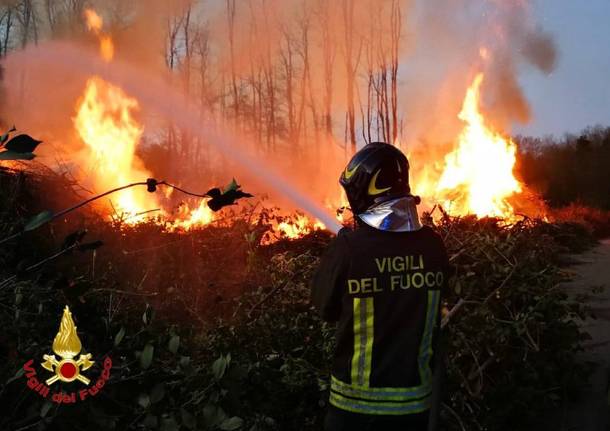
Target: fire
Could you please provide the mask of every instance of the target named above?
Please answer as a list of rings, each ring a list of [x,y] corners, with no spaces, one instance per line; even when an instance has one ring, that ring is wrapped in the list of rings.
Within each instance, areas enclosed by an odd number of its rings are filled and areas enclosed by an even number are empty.
[[[102,32],[103,24],[103,19],[97,12],[92,9],[85,9],[84,14],[88,30],[97,35],[100,41],[100,52],[103,59],[109,63],[114,58],[114,45],[111,37],[108,35]]]
[[[458,144],[455,150],[445,156],[445,166],[436,186],[436,198],[450,214],[474,214],[480,217],[487,216],[499,217],[511,220],[514,216],[513,209],[507,199],[513,195],[522,191],[522,187],[512,173],[516,160],[516,145],[489,127],[480,111],[480,89],[485,75],[478,74],[467,91],[459,117],[466,124],[458,138]]]
[[[307,215],[297,213],[296,215],[289,215],[285,217],[284,221],[278,223],[273,228],[276,237],[263,242],[266,244],[272,243],[281,238],[292,239],[298,239],[315,231],[327,229],[326,227],[320,220],[313,220],[306,216]]]
[[[84,153],[91,170],[90,178],[98,190],[105,190],[140,181],[152,176],[143,166],[141,162],[135,154],[135,149],[144,130],[133,117],[134,111],[138,109],[138,102],[125,94],[120,88],[110,84],[97,77],[88,79],[84,95],[78,105],[76,117],[74,119],[75,128],[86,147]],[[115,193],[111,198],[113,205],[119,213],[134,215],[156,207],[155,197],[144,190],[132,188]],[[131,217],[130,221],[138,221],[139,217]]]
[[[105,81],[98,77],[92,77],[87,81],[84,94],[77,104],[77,113],[74,119],[74,124],[80,138],[85,145],[82,155],[90,169],[88,179],[99,192],[136,182],[140,182],[152,176],[135,153],[144,129],[133,116],[139,108],[138,101],[130,97],[120,88]],[[149,193],[142,188],[130,188],[110,195],[111,209],[120,214],[128,224],[135,224],[146,219],[146,212],[159,207],[156,195]],[[170,230],[186,230],[211,223],[214,219],[213,213],[203,200],[198,207],[192,210],[185,203],[179,207],[177,216],[169,227]],[[107,61],[113,60],[114,46],[110,36],[102,32],[103,20],[93,9],[86,9],[84,13],[88,29],[99,37],[101,55]],[[166,216],[166,212],[160,207],[161,215]]]
[[[100,16],[95,10],[91,9],[84,9],[84,15],[86,22],[88,30],[98,33],[102,29],[103,25],[103,20]]]
[[[128,97],[120,88],[110,84],[98,77],[92,77],[87,81],[84,94],[77,105],[77,113],[73,123],[86,149],[82,152],[91,170],[89,178],[98,190],[105,190],[140,181],[152,175],[142,167],[134,152],[144,130],[133,117],[133,113],[139,108],[137,100]],[[126,189],[112,196],[112,207],[121,214],[129,215],[128,221],[133,223],[139,220],[137,214],[150,209],[156,204],[154,197],[148,196],[144,190]],[[101,56],[108,61],[112,59],[114,48],[110,37],[102,33],[103,19],[93,9],[85,9],[84,14],[88,29],[96,34],[100,39]]]
[[[169,228],[171,231],[180,230],[189,230],[207,225],[214,221],[214,213],[208,206],[206,200],[202,200],[197,208],[192,209],[185,203],[180,205],[176,219],[172,223]]]
[[[317,220],[313,222],[306,216],[298,213],[293,219],[279,223],[275,231],[282,233],[285,238],[296,239],[306,235],[316,230],[326,229],[323,223]]]

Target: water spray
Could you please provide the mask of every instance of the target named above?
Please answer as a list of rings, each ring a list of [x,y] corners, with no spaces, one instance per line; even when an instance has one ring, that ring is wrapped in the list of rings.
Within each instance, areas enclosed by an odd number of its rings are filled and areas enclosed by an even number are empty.
[[[54,41],[27,48],[28,49],[10,54],[7,61],[17,64],[25,63],[29,66],[65,68],[72,73],[76,71],[88,76],[96,75],[105,80],[121,87],[127,92],[136,97],[146,106],[172,121],[180,127],[205,140],[228,158],[234,161],[277,192],[291,200],[296,206],[322,222],[330,232],[337,233],[342,225],[322,207],[291,184],[268,164],[248,153],[237,145],[237,139],[224,129],[221,133],[209,120],[201,119],[200,113],[190,108],[187,100],[160,78],[148,75],[132,66],[119,61],[114,61],[111,67],[96,55],[71,43]]]

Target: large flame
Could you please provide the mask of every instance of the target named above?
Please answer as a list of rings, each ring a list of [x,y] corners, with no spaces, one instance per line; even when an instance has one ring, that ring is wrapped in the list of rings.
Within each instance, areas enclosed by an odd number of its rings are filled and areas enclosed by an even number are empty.
[[[120,88],[94,76],[87,81],[84,94],[77,104],[77,113],[74,119],[75,127],[85,147],[82,153],[89,172],[88,178],[98,192],[142,181],[153,176],[145,167],[135,153],[144,129],[133,116],[139,108],[138,100],[130,97]],[[140,187],[123,190],[110,196],[110,207],[128,223],[132,224],[145,220],[147,212],[151,210],[159,210],[163,216],[167,214],[159,207],[157,197]],[[194,209],[190,210],[187,204],[182,204],[173,223],[169,226],[170,230],[184,230],[205,225],[214,219],[213,213],[203,201]],[[114,47],[111,36],[103,31],[104,22],[101,16],[93,9],[85,9],[84,16],[88,29],[98,37],[100,42],[100,54],[109,63],[114,55]]]
[[[484,78],[483,74],[478,74],[467,91],[459,117],[465,124],[458,137],[455,149],[438,160],[443,165],[440,171],[434,168],[422,171],[415,182],[420,193],[427,197],[431,197],[453,215],[475,214],[480,217],[487,216],[501,217],[510,220],[514,219],[514,211],[508,200],[513,195],[521,191],[521,186],[512,173],[516,158],[516,145],[491,128],[480,111],[480,90]],[[134,114],[139,108],[137,100],[130,97],[120,88],[97,77],[91,77],[87,82],[84,94],[77,106],[77,114],[74,119],[75,127],[85,145],[86,162],[91,169],[90,179],[98,192],[140,181],[153,176],[135,154],[144,128],[134,119]],[[115,211],[129,215],[127,222],[136,223],[146,218],[142,213],[159,207],[157,197],[141,189],[133,188],[111,195],[112,206]],[[191,207],[185,204],[178,208],[169,227],[170,230],[185,230],[206,225],[214,221],[214,214],[208,207],[205,201],[200,201],[197,206]],[[302,214],[298,214],[274,225],[274,231],[281,238],[299,238],[315,230],[324,229],[323,223]],[[103,29],[103,18],[90,8],[84,12],[88,28],[99,38],[101,57],[110,62],[115,54],[111,37]],[[336,200],[334,205],[326,205],[334,209],[346,206],[347,199],[342,195],[340,201]],[[337,212],[338,221],[344,222],[345,213]],[[167,218],[168,213],[161,208],[159,213]],[[482,59],[488,55],[487,51],[481,51]]]
[[[138,102],[125,94],[120,88],[110,84],[95,76],[87,81],[85,93],[78,105],[77,112],[74,122],[77,131],[86,147],[85,152],[91,179],[97,190],[105,190],[144,180],[152,175],[145,169],[135,154],[136,147],[142,134],[143,130],[132,114],[138,107]],[[157,207],[155,197],[142,189],[131,188],[117,193],[111,196],[112,205],[118,213],[130,216],[130,221],[138,221],[137,214]]]
[[[520,183],[514,178],[513,171],[516,160],[516,145],[509,139],[502,136],[490,128],[480,111],[480,89],[485,75],[478,74],[467,91],[459,117],[465,124],[458,138],[458,143],[456,149],[445,156],[445,166],[436,186],[436,198],[450,214],[459,215],[474,214],[480,217],[486,216],[501,217],[509,220],[514,218],[513,209],[507,199],[522,190]]]
[[[135,154],[136,147],[142,134],[143,130],[132,114],[139,108],[137,100],[129,97],[118,87],[110,84],[98,77],[92,77],[87,82],[84,95],[78,103],[76,116],[74,120],[75,127],[86,148],[84,152],[87,167],[90,172],[89,177],[96,189],[104,191],[136,182],[140,182],[152,175],[145,169]],[[144,191],[131,188],[117,193],[111,197],[111,203],[114,210],[123,216],[127,216],[127,222],[136,222],[142,218],[139,214],[156,207],[156,199]],[[92,9],[85,9],[84,14],[88,29],[96,34],[100,41],[100,53],[107,62],[113,59],[114,49],[111,37],[103,32],[103,20],[99,14]]]
[[[72,318],[72,316],[68,306],[66,306],[63,313],[59,330],[53,342],[52,349],[56,354],[65,359],[70,359],[77,355],[81,351],[82,347],[81,342],[76,332],[76,327]]]

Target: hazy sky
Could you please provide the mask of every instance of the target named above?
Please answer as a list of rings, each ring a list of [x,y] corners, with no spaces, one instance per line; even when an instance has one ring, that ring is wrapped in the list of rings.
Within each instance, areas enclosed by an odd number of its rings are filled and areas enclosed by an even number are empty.
[[[533,118],[529,125],[515,127],[515,132],[539,136],[546,134],[562,135],[566,132],[576,133],[590,125],[610,126],[610,0],[534,0],[536,18],[543,28],[554,36],[559,55],[556,69],[551,75],[545,76],[531,69],[524,68],[519,77],[526,96],[531,103]]]

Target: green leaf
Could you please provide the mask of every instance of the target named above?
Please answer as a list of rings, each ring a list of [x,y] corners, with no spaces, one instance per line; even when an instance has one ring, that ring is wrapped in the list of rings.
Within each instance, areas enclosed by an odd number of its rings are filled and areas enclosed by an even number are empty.
[[[180,336],[176,335],[173,335],[170,339],[168,345],[168,349],[171,353],[176,354],[178,350],[180,342]]]
[[[230,191],[235,191],[240,187],[237,183],[234,177],[231,182],[223,189],[223,194],[224,194]]]
[[[49,222],[53,219],[53,212],[49,211],[50,210],[45,210],[32,218],[27,222],[24,228],[24,231],[32,231]]]
[[[151,404],[149,395],[144,393],[140,393],[138,397],[138,404],[145,409],[149,407],[150,405]]]
[[[0,160],[8,161],[13,160],[33,160],[36,156],[32,153],[18,153],[13,151],[7,150],[6,151],[0,152]]]
[[[154,386],[151,392],[150,396],[150,400],[152,404],[154,404],[159,402],[164,398],[165,394],[165,384],[162,382]]]
[[[235,417],[228,418],[223,421],[220,425],[220,429],[225,431],[229,431],[236,430],[242,427],[243,425],[243,420],[239,417],[233,416]]]
[[[195,416],[183,408],[180,409],[181,415],[182,425],[189,429],[195,429],[196,425],[196,420]]]
[[[148,369],[152,363],[154,351],[154,346],[150,344],[147,344],[144,348],[141,354],[140,359],[140,364],[142,369]]]
[[[13,381],[14,381],[22,377],[25,373],[25,372],[24,368],[19,368],[13,377],[9,378],[6,382],[6,386],[7,385]]]
[[[217,405],[208,403],[204,406],[203,411],[203,416],[205,423],[208,427],[212,428],[216,426],[226,420],[227,416],[223,409]]]
[[[122,326],[115,336],[114,341],[114,345],[117,346],[120,344],[124,337],[126,332],[124,327]]]
[[[226,371],[228,364],[228,363],[224,356],[221,355],[212,365],[212,372],[214,376],[217,380],[220,380],[224,375]]]
[[[49,412],[53,404],[50,401],[46,400],[41,407],[40,412],[40,416],[41,418],[45,418]]]
[[[195,375],[196,371],[195,367],[191,364],[190,357],[186,356],[182,356],[178,362],[179,368],[185,375],[190,376]]]
[[[153,311],[152,307],[148,304],[146,304],[146,308],[142,316],[142,320],[145,325],[150,323],[152,320],[153,315]]]
[[[176,421],[173,417],[168,417],[170,418],[163,418],[162,417],[160,430],[163,431],[179,431],[179,427]]]

